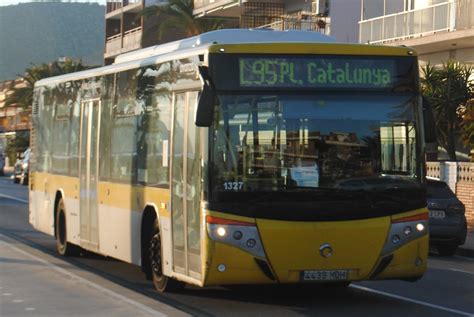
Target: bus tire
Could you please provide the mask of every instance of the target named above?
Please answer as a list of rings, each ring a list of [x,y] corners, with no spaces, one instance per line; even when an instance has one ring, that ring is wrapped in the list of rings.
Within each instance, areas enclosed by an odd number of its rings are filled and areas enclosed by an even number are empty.
[[[184,287],[184,283],[178,281],[170,277],[166,276],[162,273],[162,256],[161,239],[160,234],[157,223],[155,223],[153,233],[149,244],[150,248],[150,263],[152,271],[152,279],[155,287],[157,291],[162,292],[171,292],[180,290]]]
[[[79,254],[79,249],[77,246],[73,245],[67,241],[66,220],[66,213],[63,199],[61,197],[57,203],[56,222],[55,231],[56,237],[56,244],[58,253],[63,256],[74,256]]]

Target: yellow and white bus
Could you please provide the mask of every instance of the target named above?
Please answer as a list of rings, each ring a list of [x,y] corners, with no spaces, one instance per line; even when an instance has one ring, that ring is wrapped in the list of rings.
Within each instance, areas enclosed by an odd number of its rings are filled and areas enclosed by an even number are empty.
[[[351,281],[373,279],[419,279],[426,269],[428,249],[428,218],[424,188],[424,146],[426,125],[420,94],[416,52],[409,48],[334,43],[334,39],[315,32],[248,30],[219,30],[184,40],[120,55],[113,65],[41,80],[36,83],[32,116],[34,124],[31,137],[32,157],[30,184],[30,223],[39,230],[55,236],[59,253],[70,256],[81,248],[139,265],[160,291],[177,289],[185,283],[201,286],[241,284],[330,282],[347,286]]]

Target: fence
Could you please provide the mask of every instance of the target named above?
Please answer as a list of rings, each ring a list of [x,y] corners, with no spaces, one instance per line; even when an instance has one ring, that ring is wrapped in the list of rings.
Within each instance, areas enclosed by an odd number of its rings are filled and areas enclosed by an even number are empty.
[[[474,229],[474,163],[448,162],[427,162],[427,176],[436,178],[446,182],[456,195],[458,199],[462,201],[466,208],[466,218],[468,222],[468,226],[471,230]]]

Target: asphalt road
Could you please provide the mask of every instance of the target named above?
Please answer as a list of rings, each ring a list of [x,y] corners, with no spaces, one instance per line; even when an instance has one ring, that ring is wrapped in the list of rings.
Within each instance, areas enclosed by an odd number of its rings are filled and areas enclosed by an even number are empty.
[[[474,316],[474,259],[457,256],[444,258],[431,254],[426,275],[418,282],[387,281],[355,283],[346,289],[329,289],[321,287],[304,287],[246,286],[235,289],[223,288],[200,289],[188,286],[178,294],[160,294],[154,291],[152,283],[145,280],[140,268],[109,258],[84,252],[80,257],[62,258],[56,254],[54,238],[36,231],[28,224],[28,198],[27,187],[15,184],[7,177],[0,177],[0,316],[183,316],[187,315],[204,316],[352,316]]]

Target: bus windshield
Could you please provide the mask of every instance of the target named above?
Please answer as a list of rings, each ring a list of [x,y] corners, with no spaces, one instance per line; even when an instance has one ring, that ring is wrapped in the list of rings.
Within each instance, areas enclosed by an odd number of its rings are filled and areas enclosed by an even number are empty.
[[[415,95],[349,94],[266,94],[223,94],[219,96],[218,114],[211,130],[211,163],[210,178],[211,190],[216,196],[220,193],[255,192],[281,192],[302,189],[310,191],[335,190],[362,190],[409,187],[415,186],[418,173],[416,144],[417,140],[417,127],[415,123]]]

